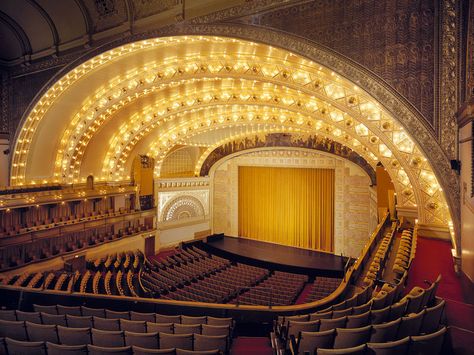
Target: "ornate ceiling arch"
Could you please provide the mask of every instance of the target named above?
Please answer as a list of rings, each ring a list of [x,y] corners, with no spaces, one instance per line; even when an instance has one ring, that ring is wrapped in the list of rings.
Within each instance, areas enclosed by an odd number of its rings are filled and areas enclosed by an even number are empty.
[[[199,35],[155,38],[122,45],[91,58],[67,72],[46,90],[24,121],[18,133],[12,160],[11,183],[15,185],[54,181],[65,183],[80,182],[91,173],[104,180],[127,180],[126,168],[135,154],[146,152],[161,160],[176,143],[183,144],[196,133],[238,126],[252,125],[261,132],[281,131],[314,133],[322,128],[328,136],[344,141],[344,145],[356,150],[358,145],[375,161],[383,162],[404,198],[402,207],[415,208],[422,223],[447,225],[451,218],[443,189],[451,191],[452,172],[446,169],[444,156],[436,161],[437,175],[426,151],[436,156],[441,151],[427,129],[416,119],[417,113],[398,95],[371,74],[326,49],[290,37],[249,28],[243,30],[233,26],[197,26],[190,31],[212,32],[221,27],[226,35],[235,32],[236,37],[254,37],[260,42],[278,44],[274,46],[236,38]],[[52,165],[44,164],[44,156],[51,157]],[[280,48],[295,48],[292,52]],[[159,168],[154,175],[159,178]]]
[[[210,147],[203,153],[196,165],[195,172],[195,176],[207,176],[212,166],[222,159],[229,155],[239,152],[243,152],[251,149],[281,147],[291,147],[301,149],[316,150],[332,154],[350,161],[359,166],[369,177],[372,185],[376,185],[376,179],[375,166],[367,161],[353,150],[340,143],[322,136],[307,134],[269,134],[261,135],[256,132],[254,135],[242,135],[239,137],[231,137],[225,140],[221,141]]]

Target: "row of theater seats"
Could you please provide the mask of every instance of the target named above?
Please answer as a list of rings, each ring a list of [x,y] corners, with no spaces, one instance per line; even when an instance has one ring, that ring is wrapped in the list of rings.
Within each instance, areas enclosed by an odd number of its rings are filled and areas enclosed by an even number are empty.
[[[305,350],[313,352],[318,348],[346,348],[363,345],[368,342],[381,343],[401,340],[407,337],[430,334],[438,332],[444,308],[445,302],[435,296],[440,277],[426,289],[416,288],[415,296],[412,292],[400,300],[395,296],[398,292],[396,288],[384,293],[381,298],[377,295],[364,304],[355,306],[358,294],[351,298],[329,308],[315,313],[279,318],[274,329],[278,348],[291,348],[294,354],[303,354]],[[405,339],[403,347],[410,342]],[[366,347],[362,348],[366,351]]]
[[[124,351],[123,347],[139,347],[139,352],[155,351],[159,349],[178,349],[192,351],[217,351],[222,354],[228,353],[230,346],[234,324],[232,318],[220,318],[204,316],[167,315],[153,313],[127,312],[119,312],[106,309],[95,309],[82,306],[72,307],[57,305],[48,306],[34,305],[34,312],[25,312],[17,310],[8,310],[0,311],[0,338],[5,338],[8,351],[11,343],[14,347],[26,349],[30,346],[34,346],[38,349],[46,342],[63,345],[63,350],[68,352],[76,349],[68,347],[91,345],[104,348],[108,348],[112,351]]]
[[[309,293],[306,297],[305,302],[313,302],[324,298],[328,296],[336,290],[340,283],[341,283],[342,279],[338,278],[333,278],[321,276],[316,276],[312,285],[311,289]]]
[[[142,297],[144,294],[138,278],[138,273],[144,261],[144,256],[141,251],[137,250],[124,253],[113,254],[113,257],[107,257],[105,260],[100,258],[93,261],[88,262],[89,267],[95,267],[98,271],[88,270],[82,274],[78,271],[72,274],[64,272],[34,273],[30,273],[26,272],[20,275],[11,275],[2,279],[1,284],[32,288],[37,288],[67,291],[86,292],[97,294],[116,295]],[[109,264],[109,269],[104,267]]]
[[[396,225],[395,221],[392,225],[391,230],[385,233],[385,234],[378,246],[378,248],[372,260],[368,270],[363,281],[366,285],[376,281],[382,276],[384,268],[391,251],[393,238],[396,230]]]
[[[0,228],[0,237],[13,236],[25,233],[33,232],[60,226],[65,226],[81,222],[95,220],[110,217],[118,216],[130,213],[138,212],[140,210],[132,210],[124,208],[120,208],[116,212],[114,209],[83,212],[74,213],[42,219],[27,221],[23,223],[18,223]]]
[[[12,275],[2,280],[2,284],[25,287],[110,295],[116,295],[138,297],[149,297],[174,300],[215,303],[234,303],[256,305],[288,305],[294,302],[308,280],[306,275],[295,274],[270,270],[240,263],[234,263],[229,260],[208,253],[195,246],[177,248],[176,253],[158,261],[154,257],[148,261],[140,251],[106,255],[108,256],[87,261],[87,270],[81,273],[77,270],[74,274],[53,272],[47,273],[25,273],[21,275]],[[333,280],[329,278],[319,278],[317,282],[327,289],[333,289],[340,280]]]
[[[415,256],[416,251],[417,237],[417,226],[414,230],[410,229],[404,230],[401,235],[400,239],[400,243],[397,251],[395,261],[393,267],[393,272],[398,276],[402,274],[407,270],[409,270],[412,261]]]
[[[119,239],[126,236],[130,236],[139,233],[152,229],[152,225],[140,224],[140,219],[127,222],[130,225],[114,229],[110,225],[106,228],[102,227],[94,227],[79,231],[65,233],[59,236],[55,235],[48,238],[42,238],[18,245],[7,246],[0,249],[0,269],[5,269],[22,266],[31,263],[44,260],[86,248],[100,245],[107,242]]]
[[[255,286],[250,288],[242,293],[230,303],[235,303],[253,305],[262,305],[266,306],[277,305],[289,305],[294,303],[297,297],[304,287],[305,283],[309,280],[307,275],[296,274],[278,271],[275,271],[268,277]]]
[[[141,280],[144,287],[160,294],[159,298],[176,300],[220,303],[234,303],[256,305],[287,305],[292,304],[308,280],[307,275],[296,274],[277,271],[273,272],[269,270],[240,263],[232,263],[228,260],[209,254],[194,246],[178,249],[176,254],[169,256],[159,262],[153,260],[147,264],[149,272],[144,271],[141,275]]]

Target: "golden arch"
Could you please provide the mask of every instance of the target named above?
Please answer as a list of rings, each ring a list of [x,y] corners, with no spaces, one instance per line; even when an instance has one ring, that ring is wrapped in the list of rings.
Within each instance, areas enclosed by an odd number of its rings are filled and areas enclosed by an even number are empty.
[[[185,137],[197,105],[208,104],[217,108],[223,106],[222,98],[217,95],[225,88],[230,91],[241,88],[242,79],[264,87],[272,87],[282,93],[291,91],[293,95],[272,97],[273,104],[283,104],[285,99],[289,106],[316,105],[315,109],[303,115],[306,120],[322,115],[328,116],[324,123],[343,134],[357,135],[361,144],[368,147],[379,160],[391,159],[393,176],[407,186],[414,186],[415,204],[421,222],[446,225],[452,221],[442,186],[452,190],[452,185],[446,184],[451,178],[440,159],[437,175],[420,145],[404,127],[414,113],[388,89],[376,87],[379,83],[367,74],[358,72],[354,65],[348,65],[334,55],[302,41],[291,42],[294,53],[271,45],[233,38],[201,35],[156,38],[122,45],[88,60],[66,73],[47,90],[24,119],[17,133],[11,167],[11,184],[16,185],[54,181],[63,183],[81,182],[90,174],[101,177],[103,168],[107,162],[108,143],[113,144],[120,163],[116,179],[128,179],[124,168],[135,153],[146,151],[164,152],[171,147],[180,130],[186,129]],[[145,117],[130,126],[127,120],[143,108],[157,101],[157,95],[167,100],[166,112],[182,109],[189,118],[183,122],[176,121],[177,116],[163,114],[163,122],[151,129],[158,133],[160,138],[140,136],[140,129],[144,121],[154,121],[158,116]],[[174,98],[192,92],[203,93],[202,97],[180,103]],[[266,32],[257,33],[249,31],[248,37],[254,36],[262,42],[273,43],[276,39],[264,38]],[[365,85],[372,84],[370,93],[346,78],[348,77]],[[425,129],[422,135],[416,135],[425,143],[431,138]],[[112,139],[129,134],[130,138],[118,143]],[[281,47],[289,46],[288,37],[282,36]],[[352,75],[343,76],[345,70],[341,63],[352,70]],[[78,105],[64,106],[74,96]],[[283,121],[281,125],[289,130],[294,123]],[[322,53],[319,63],[308,59]],[[344,126],[339,123],[352,120],[357,124]],[[133,131],[121,130],[122,125],[133,127]],[[409,127],[416,133],[424,127]],[[50,158],[51,164],[44,164],[44,157]],[[240,100],[254,99],[250,94]],[[454,209],[454,193],[450,204]],[[341,68],[339,73],[329,67]],[[376,99],[384,93],[385,100]],[[302,51],[307,57],[297,54]]]

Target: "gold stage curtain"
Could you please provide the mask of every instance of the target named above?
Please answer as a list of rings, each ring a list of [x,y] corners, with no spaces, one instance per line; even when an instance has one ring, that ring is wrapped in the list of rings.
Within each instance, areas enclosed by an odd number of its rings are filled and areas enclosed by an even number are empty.
[[[322,250],[330,252],[334,250],[333,240],[334,208],[334,188],[335,182],[334,169],[294,168],[284,168],[239,166],[239,236],[291,246]]]

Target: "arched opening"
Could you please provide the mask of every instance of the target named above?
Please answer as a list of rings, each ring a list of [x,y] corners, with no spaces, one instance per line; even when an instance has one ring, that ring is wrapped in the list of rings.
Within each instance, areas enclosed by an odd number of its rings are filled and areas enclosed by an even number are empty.
[[[255,41],[226,37],[195,35],[155,38],[127,44],[104,52],[71,69],[49,87],[24,119],[18,131],[11,166],[11,185],[22,185],[46,182],[69,183],[83,183],[88,175],[94,175],[98,181],[112,182],[129,181],[133,158],[141,153],[156,158],[155,179],[160,177],[163,158],[178,144],[206,148],[237,136],[280,132],[324,135],[359,154],[372,164],[382,163],[393,181],[398,198],[398,209],[416,214],[420,223],[447,227],[453,221],[443,189],[450,190],[448,173],[441,180],[420,142],[429,141],[429,134],[413,135],[423,128],[406,125],[410,120],[410,108],[398,101],[389,88],[381,91],[374,86],[371,91],[365,90],[370,76],[359,72],[350,63],[334,62],[335,55],[327,52],[317,61],[313,59],[322,49],[300,41],[290,44],[294,51],[289,51],[289,37],[283,37],[277,48],[263,31],[249,36],[264,36]],[[443,171],[444,163],[440,161],[436,169]],[[456,196],[450,197],[451,207]],[[352,74],[347,74],[347,68],[352,69]]]

